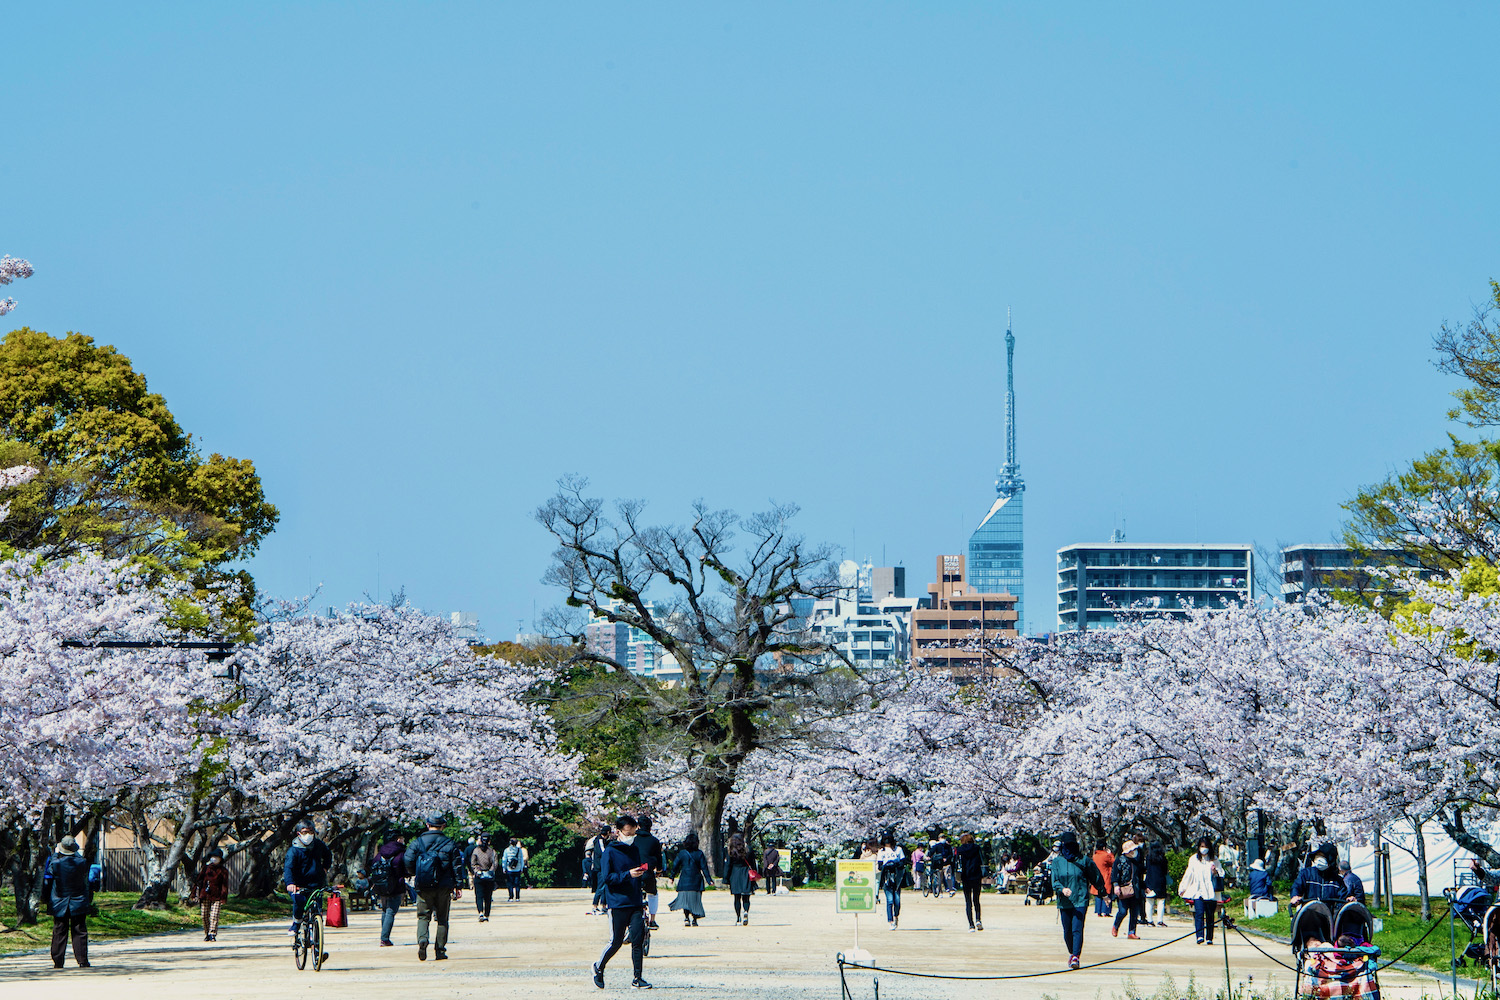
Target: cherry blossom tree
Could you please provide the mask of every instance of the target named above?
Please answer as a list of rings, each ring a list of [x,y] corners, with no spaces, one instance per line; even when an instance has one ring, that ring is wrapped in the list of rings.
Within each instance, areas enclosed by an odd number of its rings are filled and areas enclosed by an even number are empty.
[[[17,278],[29,278],[34,272],[33,266],[26,260],[5,255],[0,257],[0,286],[8,285]],[[12,311],[17,305],[15,298],[0,298],[0,315],[4,315]]]

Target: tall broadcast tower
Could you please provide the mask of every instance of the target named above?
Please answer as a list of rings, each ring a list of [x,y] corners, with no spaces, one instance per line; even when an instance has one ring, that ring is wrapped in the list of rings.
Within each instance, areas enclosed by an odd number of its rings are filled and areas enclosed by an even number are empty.
[[[1024,602],[1023,492],[1025,488],[1016,457],[1016,419],[1014,380],[1014,359],[1015,341],[1008,312],[1005,338],[1007,359],[1005,405],[1006,460],[999,470],[996,481],[996,498],[985,517],[969,538],[968,581],[979,591],[985,593],[1010,593],[1016,597],[1017,629],[1024,634]]]

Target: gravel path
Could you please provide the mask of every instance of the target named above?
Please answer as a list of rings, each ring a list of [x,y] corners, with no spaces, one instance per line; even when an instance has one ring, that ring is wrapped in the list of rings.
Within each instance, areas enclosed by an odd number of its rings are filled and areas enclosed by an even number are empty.
[[[483,997],[560,998],[631,993],[628,945],[612,960],[604,992],[594,990],[587,974],[607,935],[605,918],[586,915],[587,897],[582,890],[536,890],[517,903],[496,901],[491,922],[479,924],[468,896],[455,905],[449,962],[417,962],[413,908],[403,908],[394,936],[398,947],[378,948],[378,914],[352,913],[349,928],[329,931],[330,961],[321,972],[295,970],[283,923],[225,927],[212,945],[188,933],[97,944],[91,951],[93,969],[53,971],[44,952],[0,960],[0,990],[7,1000],[45,1000],[84,995],[120,1000],[175,1000],[179,997],[272,1000],[318,996],[364,1000]],[[784,898],[755,897],[750,925],[734,927],[728,893],[707,894],[708,917],[697,929],[684,929],[675,914],[663,913],[645,976],[669,996],[691,995],[695,1000],[839,997],[835,955],[853,948],[853,917],[834,914],[832,893],[806,890]],[[1019,897],[985,897],[986,930],[968,934],[961,898],[926,899],[908,892],[900,930],[890,931],[882,916],[861,919],[861,942],[881,966],[930,972],[995,975],[1055,969],[1066,960],[1054,908],[1024,907]],[[1021,981],[969,983],[878,975],[880,997],[890,1000],[947,1000],[1052,995],[1064,1000],[1151,996],[1168,973],[1182,989],[1191,973],[1208,992],[1223,983],[1224,949],[1195,946],[1191,939],[1106,968]],[[1183,933],[1191,924],[1143,929],[1139,943],[1110,937],[1108,921],[1090,916],[1086,932],[1085,963],[1128,954]],[[1228,954],[1235,982],[1291,986],[1291,978],[1233,934]],[[1437,992],[1435,981],[1389,970],[1381,979],[1387,1000]],[[873,975],[866,970],[848,976],[855,1000],[874,1000]],[[1285,947],[1259,942],[1278,958]]]

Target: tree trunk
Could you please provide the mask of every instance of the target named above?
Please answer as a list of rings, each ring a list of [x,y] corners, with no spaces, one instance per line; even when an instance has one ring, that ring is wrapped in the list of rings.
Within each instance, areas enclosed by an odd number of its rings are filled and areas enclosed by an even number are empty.
[[[170,894],[173,878],[186,850],[187,845],[197,829],[197,802],[191,802],[186,809],[179,826],[161,862],[156,862],[155,849],[149,838],[149,830],[142,827],[137,830],[138,841],[145,833],[146,864],[148,875],[140,895],[131,909],[159,909],[166,906]]]
[[[41,898],[43,869],[38,852],[34,849],[39,839],[33,831],[25,831],[18,841],[11,859],[12,885],[17,916],[17,926],[33,926],[38,923]]]
[[[1464,826],[1462,809],[1455,807],[1451,816],[1441,812],[1436,814],[1449,837],[1459,846],[1481,858],[1487,867],[1500,867],[1500,852],[1486,842],[1466,830]]]
[[[1427,869],[1427,858],[1425,848],[1425,838],[1422,831],[1423,819],[1419,817],[1407,817],[1413,826],[1415,837],[1415,858],[1418,869],[1417,877],[1421,906],[1421,918],[1424,923],[1432,920]]]
[[[724,873],[725,843],[723,835],[723,817],[726,799],[732,790],[732,783],[720,781],[710,781],[703,783],[696,783],[690,809],[690,816],[693,829],[698,833],[701,848],[709,862],[711,870],[715,877],[721,877]]]

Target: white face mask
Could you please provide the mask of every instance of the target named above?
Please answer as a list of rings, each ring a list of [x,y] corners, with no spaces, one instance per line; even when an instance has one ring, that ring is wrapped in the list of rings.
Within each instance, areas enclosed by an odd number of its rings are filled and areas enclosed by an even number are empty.
[[[1314,859],[1312,866],[1315,869],[1319,871],[1325,871],[1328,867],[1328,863],[1322,856]]]
[[[305,847],[311,846],[315,839],[315,835],[310,832],[305,832],[298,835],[297,839],[300,844]]]
[[[208,864],[213,865],[221,863],[219,857],[213,857],[208,859]]]
[[[1206,857],[1209,853],[1209,849],[1206,847],[1200,847],[1199,852],[1200,856]]]
[[[619,842],[628,846],[633,844],[636,838],[636,834],[632,834],[628,835],[622,835],[618,837]]]

